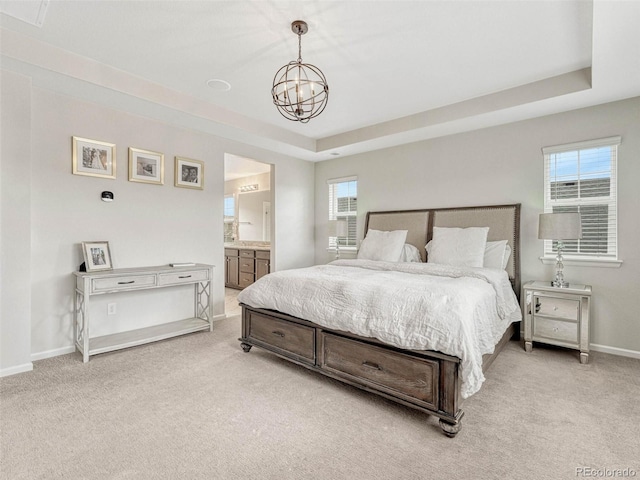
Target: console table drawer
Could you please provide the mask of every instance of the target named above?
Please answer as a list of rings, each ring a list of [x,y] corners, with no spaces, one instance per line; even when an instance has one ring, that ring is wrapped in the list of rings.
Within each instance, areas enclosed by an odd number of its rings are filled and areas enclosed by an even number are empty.
[[[184,283],[192,283],[196,281],[203,281],[208,279],[208,270],[196,270],[194,271],[186,271],[171,273],[163,273],[159,274],[159,279],[158,281],[160,286],[169,285],[174,285]]]
[[[276,348],[281,353],[289,353],[293,354],[297,357],[303,357],[314,363],[315,359],[315,329],[294,323],[266,317],[255,313],[250,313],[248,335],[252,339]]]
[[[156,281],[156,275],[145,275],[135,276],[131,276],[98,278],[92,279],[92,284],[91,293],[96,293],[100,292],[124,290],[139,288],[146,288],[154,286]]]
[[[432,408],[438,408],[438,389],[439,367],[438,362],[414,357],[357,341],[322,332],[322,345],[321,368],[329,370],[338,375],[381,390],[405,397],[415,403],[427,404]]]

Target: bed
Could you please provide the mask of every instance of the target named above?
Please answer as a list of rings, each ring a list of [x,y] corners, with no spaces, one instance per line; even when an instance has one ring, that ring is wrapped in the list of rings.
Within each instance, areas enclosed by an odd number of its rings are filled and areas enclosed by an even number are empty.
[[[461,430],[462,400],[480,389],[486,371],[510,338],[519,332],[520,253],[519,248],[520,204],[508,205],[370,212],[366,215],[365,238],[360,248],[361,254],[369,245],[367,238],[407,231],[403,240],[419,258],[410,263],[370,260],[342,260],[312,267],[278,272],[268,275],[241,292],[238,298],[242,308],[242,335],[239,340],[246,353],[255,345],[309,369],[439,418],[439,427],[452,438]],[[442,256],[443,234],[461,230],[467,232],[484,230],[487,252],[490,244],[507,244],[510,253],[501,268],[476,268],[425,263],[429,254],[432,260]]]

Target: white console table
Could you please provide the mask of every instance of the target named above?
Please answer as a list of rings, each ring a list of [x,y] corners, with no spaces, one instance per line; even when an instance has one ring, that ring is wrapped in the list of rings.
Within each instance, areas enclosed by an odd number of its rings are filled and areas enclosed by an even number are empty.
[[[123,269],[95,272],[74,272],[76,279],[74,317],[74,335],[76,348],[83,354],[83,362],[88,362],[90,356],[203,330],[213,331],[211,308],[211,283],[213,275],[213,265],[197,264],[195,266],[177,267],[163,266]],[[90,337],[90,302],[93,295],[116,294],[120,292],[170,287],[188,284],[194,284],[194,316],[189,318],[144,328],[96,337]]]

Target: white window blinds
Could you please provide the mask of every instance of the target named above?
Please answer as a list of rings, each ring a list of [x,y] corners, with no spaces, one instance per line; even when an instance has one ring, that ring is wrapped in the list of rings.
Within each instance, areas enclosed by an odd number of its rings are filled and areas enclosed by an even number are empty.
[[[343,220],[347,222],[347,237],[329,237],[329,248],[335,248],[337,242],[340,247],[356,247],[357,223],[357,177],[353,176],[329,180],[327,181],[329,189],[329,220]]]
[[[579,212],[581,216],[583,236],[580,240],[564,242],[565,247],[563,251],[565,258],[592,259],[596,258],[617,259],[617,148],[621,141],[621,137],[612,137],[603,139],[543,148],[544,162],[544,213],[561,212]],[[557,250],[556,241],[545,240],[544,256],[554,256]]]

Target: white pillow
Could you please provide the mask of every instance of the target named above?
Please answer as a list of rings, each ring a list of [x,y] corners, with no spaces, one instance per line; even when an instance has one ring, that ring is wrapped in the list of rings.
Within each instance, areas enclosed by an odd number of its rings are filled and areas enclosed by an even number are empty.
[[[364,259],[393,262],[398,262],[404,246],[408,230],[382,231],[370,229],[362,242],[357,255],[357,259]]]
[[[499,241],[487,241],[484,256],[484,262],[483,266],[486,268],[491,268],[502,269],[506,268],[511,251],[511,248],[508,244],[507,240],[503,240]]]
[[[483,267],[484,263],[484,254],[489,227],[450,228],[442,227],[433,227],[433,238],[429,247],[428,263],[435,263],[452,265],[456,266],[479,267]]]
[[[507,267],[509,258],[511,254],[511,248],[507,241],[496,241],[494,242],[487,242],[486,244],[483,262],[483,266],[486,268],[493,268],[504,269]],[[426,246],[427,255],[431,255],[431,249],[432,241],[429,241]],[[505,246],[500,247],[501,243]],[[502,258],[499,258],[501,254]]]
[[[405,243],[402,250],[400,257],[399,262],[422,262],[421,254],[418,248],[413,245]]]

